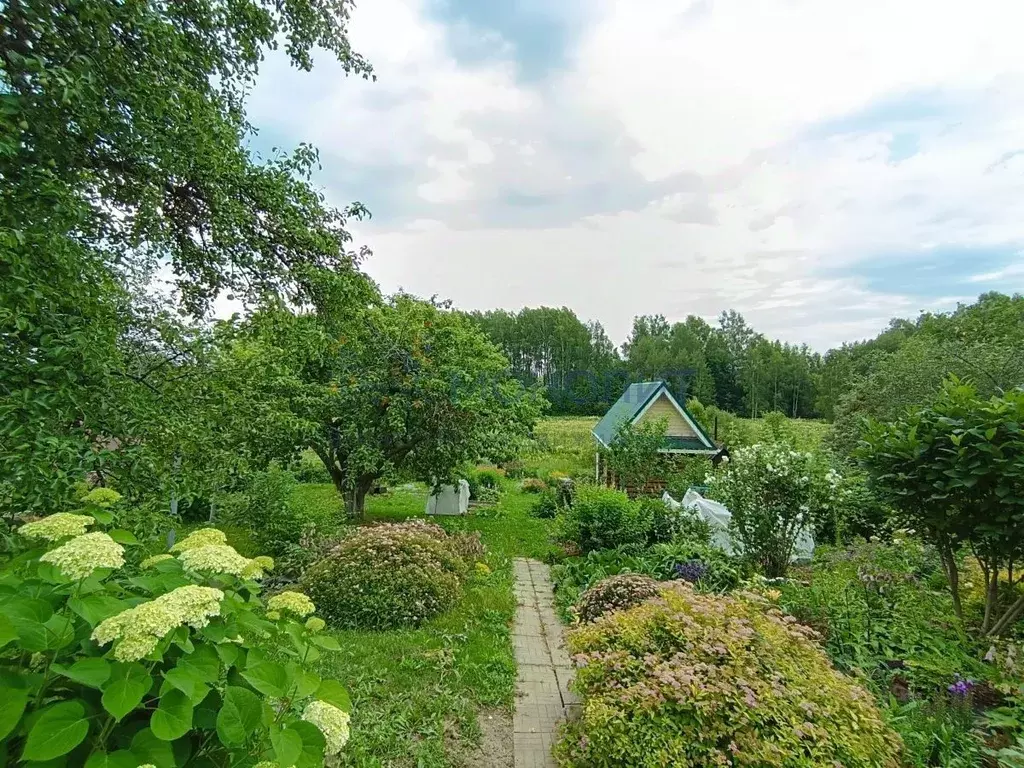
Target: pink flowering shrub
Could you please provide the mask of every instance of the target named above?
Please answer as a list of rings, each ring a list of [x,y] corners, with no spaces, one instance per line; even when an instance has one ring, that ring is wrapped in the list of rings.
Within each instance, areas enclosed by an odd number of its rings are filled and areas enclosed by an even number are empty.
[[[463,580],[483,550],[478,539],[451,537],[438,525],[417,521],[359,528],[332,548],[306,571],[302,580],[305,591],[317,604],[321,614],[328,623],[336,627],[382,629],[418,624],[451,608],[460,597]]]
[[[578,668],[574,685],[583,700],[580,719],[565,726],[557,751],[561,766],[740,766],[894,768],[899,765],[902,740],[884,723],[871,695],[852,679],[836,671],[815,641],[816,634],[749,593],[726,596],[697,594],[689,585],[677,582],[665,588],[660,597],[571,630],[568,642]]]
[[[581,622],[591,622],[610,612],[630,608],[658,595],[660,591],[660,584],[650,577],[639,574],[627,573],[608,577],[597,582],[581,595],[576,606],[576,614]]]

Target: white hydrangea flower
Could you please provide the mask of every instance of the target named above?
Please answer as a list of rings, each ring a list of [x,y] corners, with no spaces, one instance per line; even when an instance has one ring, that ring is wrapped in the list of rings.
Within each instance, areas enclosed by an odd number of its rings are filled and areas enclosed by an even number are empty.
[[[194,585],[187,585],[102,621],[94,630],[91,638],[101,645],[120,640],[113,653],[115,659],[127,662],[143,658],[153,650],[161,639],[179,626],[187,625],[199,630],[209,624],[209,618],[220,614],[220,603],[225,594],[219,589]]]
[[[20,534],[28,538],[56,541],[85,534],[87,528],[96,522],[92,516],[67,513],[56,513],[39,520],[24,524],[17,530]]]
[[[267,608],[272,611],[289,611],[303,618],[316,610],[313,602],[309,597],[302,593],[291,591],[284,591],[269,598],[267,604]]]
[[[302,714],[302,719],[315,725],[323,734],[326,740],[325,755],[333,755],[339,753],[349,739],[350,733],[350,715],[339,708],[324,701],[314,700],[307,705]]]
[[[306,621],[305,625],[307,629],[314,633],[322,631],[326,626],[326,622],[322,619],[318,617],[311,617]]]
[[[107,533],[94,532],[79,536],[57,548],[46,553],[40,557],[40,561],[55,564],[66,577],[76,580],[86,578],[99,568],[118,568],[124,565],[123,547],[112,539]]]
[[[171,547],[171,552],[184,552],[190,549],[206,546],[226,544],[226,535],[220,530],[213,528],[203,528],[195,531],[181,541]]]
[[[259,579],[263,577],[266,571],[274,570],[274,560],[267,556],[259,556],[249,561],[246,567],[242,570],[241,577],[249,579]]]
[[[226,544],[210,544],[195,547],[191,547],[181,551],[178,557],[184,567],[190,570],[197,570],[241,576],[253,565],[253,561],[241,555],[232,547]]]

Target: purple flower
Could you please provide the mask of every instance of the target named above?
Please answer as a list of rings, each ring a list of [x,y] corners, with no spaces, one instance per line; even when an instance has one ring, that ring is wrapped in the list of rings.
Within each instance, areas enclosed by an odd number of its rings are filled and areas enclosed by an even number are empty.
[[[674,567],[676,577],[692,583],[696,583],[706,575],[708,569],[706,565],[697,560],[692,560],[681,563],[677,563]]]
[[[972,680],[962,678],[958,673],[954,682],[947,687],[948,692],[955,696],[962,697],[966,697],[974,687],[974,684]]]

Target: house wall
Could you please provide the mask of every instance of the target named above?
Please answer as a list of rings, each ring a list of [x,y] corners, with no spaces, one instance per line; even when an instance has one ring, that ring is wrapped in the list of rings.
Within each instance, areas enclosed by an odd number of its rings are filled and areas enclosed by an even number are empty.
[[[696,433],[690,426],[664,393],[661,393],[640,418],[636,420],[637,424],[666,418],[668,424],[666,435],[681,437],[697,437]]]

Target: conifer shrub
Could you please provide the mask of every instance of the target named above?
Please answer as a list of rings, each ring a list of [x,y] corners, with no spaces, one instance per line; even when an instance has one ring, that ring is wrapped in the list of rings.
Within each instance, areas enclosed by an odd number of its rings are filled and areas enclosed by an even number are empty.
[[[846,768],[897,768],[903,747],[900,738],[886,725],[870,693],[852,679],[835,670],[815,640],[816,634],[752,594],[729,596],[697,594],[689,585],[677,582],[665,588],[659,597],[625,611],[612,613],[569,631],[569,645],[577,666],[574,686],[582,699],[582,716],[565,726],[556,752],[563,767],[708,765],[803,767],[840,765]]]

